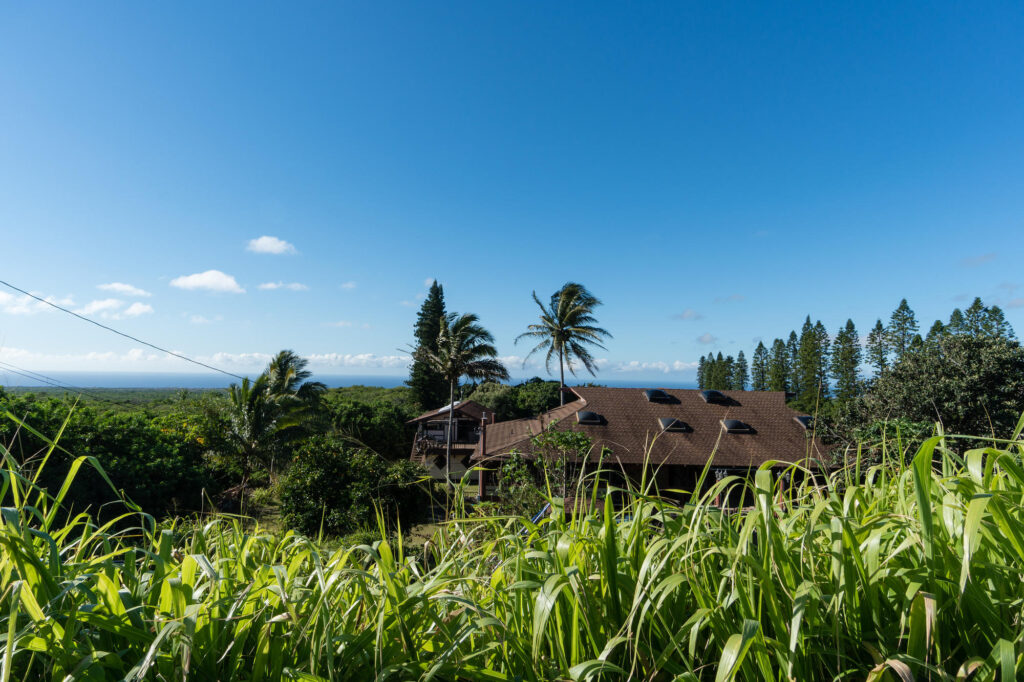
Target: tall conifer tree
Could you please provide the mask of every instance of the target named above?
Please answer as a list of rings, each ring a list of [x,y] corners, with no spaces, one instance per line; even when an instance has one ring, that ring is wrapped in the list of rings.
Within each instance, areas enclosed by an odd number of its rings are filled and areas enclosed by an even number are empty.
[[[925,344],[932,347],[936,346],[941,338],[947,333],[946,327],[941,320],[936,320],[929,330],[925,338]]]
[[[1005,318],[1005,315],[999,306],[991,306],[987,312],[986,318],[983,323],[983,327],[987,335],[997,338],[1001,338],[1012,341],[1016,339],[1015,334],[1012,328]]]
[[[790,353],[786,343],[781,339],[775,339],[773,343],[770,358],[768,364],[768,390],[773,391],[789,391],[791,387],[789,383],[789,378],[791,374],[789,363]]]
[[[915,335],[918,331],[918,325],[914,313],[908,304],[906,299],[902,299],[897,309],[893,312],[887,329],[889,344],[894,356],[894,362],[898,362],[910,349]]]
[[[732,368],[732,389],[741,391],[746,390],[746,387],[749,382],[749,376],[748,365],[742,349],[738,354]]]
[[[987,313],[987,309],[982,302],[981,297],[976,297],[968,308],[964,312],[964,324],[966,332],[973,336],[980,336],[984,333],[983,328]]]
[[[436,353],[438,349],[438,338],[441,328],[441,320],[446,313],[442,286],[435,280],[431,286],[418,314],[414,328],[415,344],[409,380],[405,383],[410,387],[414,400],[424,409],[433,409],[446,404],[449,393],[448,382],[426,359],[428,353]]]
[[[831,372],[835,382],[835,394],[837,399],[841,401],[847,401],[856,397],[859,392],[858,369],[861,362],[861,350],[856,328],[852,320],[848,319],[847,323],[837,333],[835,342],[832,348],[831,365]]]
[[[828,397],[830,393],[829,378],[830,355],[831,339],[823,323],[820,320],[815,323],[814,331],[818,340],[818,355],[817,382],[821,388],[821,397]]]
[[[753,356],[751,366],[751,389],[757,391],[765,391],[768,387],[768,376],[769,356],[768,351],[763,342],[759,341]]]
[[[728,381],[728,370],[726,360],[720,350],[716,356],[713,365],[712,378],[709,384],[709,388],[716,390],[723,390],[727,387]]]
[[[876,373],[880,373],[888,366],[889,346],[887,331],[879,318],[868,336],[867,341],[866,348],[867,362],[876,369]]]
[[[811,323],[808,315],[803,326],[799,339],[798,356],[796,368],[794,373],[797,377],[799,387],[798,398],[805,407],[813,406],[819,394],[820,381],[819,374],[822,356],[819,334]]]
[[[955,308],[952,312],[946,330],[948,333],[956,335],[965,333],[966,326],[963,312],[959,308]]]
[[[794,330],[791,332],[786,343],[786,348],[788,352],[787,366],[788,372],[786,383],[789,391],[799,394],[802,389],[798,370],[799,356],[799,338]]]

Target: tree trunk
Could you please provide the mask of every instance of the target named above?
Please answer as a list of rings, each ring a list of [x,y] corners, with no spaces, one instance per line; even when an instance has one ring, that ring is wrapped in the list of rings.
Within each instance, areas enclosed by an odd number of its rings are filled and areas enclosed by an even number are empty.
[[[565,386],[564,379],[564,370],[563,351],[560,347],[559,352],[560,376],[560,405],[564,406],[565,398],[565,394],[564,390]]]
[[[450,381],[450,399],[449,406],[448,425],[446,437],[446,452],[445,467],[446,489],[450,491],[451,487],[450,474],[450,461],[452,445],[453,418],[454,410],[454,401],[455,381]]]

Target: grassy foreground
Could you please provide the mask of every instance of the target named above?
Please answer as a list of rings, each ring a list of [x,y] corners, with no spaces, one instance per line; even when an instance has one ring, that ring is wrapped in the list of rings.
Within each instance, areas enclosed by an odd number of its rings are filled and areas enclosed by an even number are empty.
[[[289,533],[277,536],[247,529],[238,519],[220,517],[198,524],[159,526],[137,512],[102,527],[85,514],[68,517],[57,509],[84,458],[77,460],[63,490],[46,493],[32,483],[43,457],[31,473],[5,452],[0,537],[0,682],[10,679],[249,680],[278,679],[603,680],[1012,680],[1024,674],[1024,472],[1019,427],[1012,439],[954,455],[938,437],[925,443],[909,465],[893,464],[837,472],[824,485],[803,484],[782,494],[768,469],[759,471],[752,483],[727,478],[681,507],[639,490],[627,492],[621,510],[598,500],[591,515],[556,515],[535,525],[524,519],[457,517],[413,556],[398,541],[325,552],[311,540]],[[711,503],[724,486],[748,486],[749,508],[727,515]]]

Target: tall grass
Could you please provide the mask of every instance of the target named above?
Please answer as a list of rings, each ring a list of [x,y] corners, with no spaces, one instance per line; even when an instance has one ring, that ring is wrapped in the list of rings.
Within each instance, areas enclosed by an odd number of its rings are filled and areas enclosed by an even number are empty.
[[[840,472],[784,490],[766,466],[751,479],[725,478],[678,505],[648,489],[622,491],[622,506],[595,497],[591,513],[567,514],[555,503],[555,514],[534,525],[525,519],[456,517],[421,550],[409,553],[399,540],[324,552],[317,543],[292,533],[270,535],[230,517],[158,525],[137,511],[100,526],[89,515],[60,512],[61,503],[84,459],[76,459],[63,489],[46,492],[33,482],[49,453],[29,469],[4,452],[0,538],[1,679],[258,680],[270,679],[491,680],[620,679],[667,680],[1011,680],[1024,673],[1024,470],[1019,426],[1012,438],[955,454],[952,436],[929,439],[908,464],[895,462]],[[751,506],[729,513],[712,504],[723,490],[742,485]]]

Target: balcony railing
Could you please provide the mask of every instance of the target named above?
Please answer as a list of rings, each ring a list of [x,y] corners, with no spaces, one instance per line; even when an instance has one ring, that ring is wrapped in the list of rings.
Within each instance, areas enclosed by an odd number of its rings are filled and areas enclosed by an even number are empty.
[[[437,434],[433,433],[422,433],[417,435],[416,442],[431,446],[444,446],[447,442],[447,438],[445,434],[441,433]],[[469,434],[458,433],[452,440],[453,445],[458,444],[462,445],[469,444],[475,444],[479,442],[480,437],[478,433],[467,433]]]

